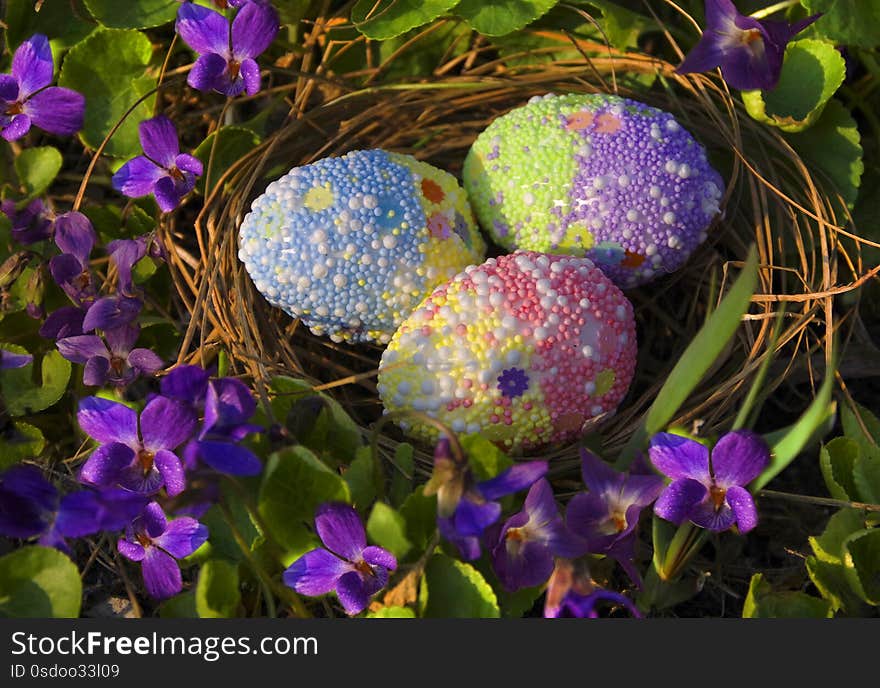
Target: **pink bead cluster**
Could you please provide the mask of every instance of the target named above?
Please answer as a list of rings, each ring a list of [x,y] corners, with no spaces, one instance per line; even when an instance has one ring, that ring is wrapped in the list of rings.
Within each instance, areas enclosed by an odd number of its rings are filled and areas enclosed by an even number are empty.
[[[378,390],[387,410],[410,409],[438,419],[460,433],[481,433],[507,450],[529,449],[578,437],[587,421],[615,410],[626,393],[636,365],[636,334],[632,306],[625,296],[589,259],[520,251],[467,268],[446,284],[438,287],[398,329],[382,358]],[[400,424],[408,433],[432,442],[438,436],[434,427],[415,418]]]

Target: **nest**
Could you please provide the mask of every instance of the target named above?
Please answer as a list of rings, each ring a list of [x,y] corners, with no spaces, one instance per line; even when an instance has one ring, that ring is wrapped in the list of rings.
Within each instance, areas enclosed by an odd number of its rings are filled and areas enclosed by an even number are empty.
[[[164,230],[174,281],[190,318],[179,361],[206,362],[220,349],[228,353],[232,372],[247,378],[265,401],[267,380],[278,374],[301,378],[337,398],[369,437],[383,414],[375,383],[381,348],[365,345],[349,346],[312,335],[305,326],[269,304],[259,295],[237,256],[237,230],[253,199],[290,168],[357,149],[378,148],[410,154],[459,176],[469,145],[492,120],[533,97],[552,92],[612,92],[670,111],[703,144],[727,183],[720,218],[709,231],[709,238],[678,272],[626,293],[635,307],[639,340],[637,373],[616,414],[596,428],[605,456],[611,459],[630,437],[679,357],[726,291],[753,243],[758,247],[760,266],[758,291],[734,338],[674,418],[677,424],[701,424],[703,433],[727,430],[766,356],[776,358],[763,390],[768,394],[798,368],[812,382],[812,367],[829,357],[832,337],[849,314],[832,309],[833,296],[858,285],[863,275],[856,239],[846,232],[845,204],[820,175],[805,164],[780,133],[751,119],[717,75],[677,76],[671,64],[646,55],[618,53],[595,44],[593,55],[577,62],[555,62],[514,68],[484,59],[477,68],[468,68],[469,54],[437,69],[433,81],[345,90],[323,76],[303,74],[290,93],[294,107],[282,128],[236,163],[213,188],[192,228],[171,217]],[[577,444],[547,449],[556,466],[577,466]],[[380,424],[378,445],[387,452],[404,438],[392,424]],[[640,73],[660,76],[649,90],[638,86]],[[424,468],[430,464],[431,447],[415,447]],[[772,336],[778,310],[785,309],[779,337]]]

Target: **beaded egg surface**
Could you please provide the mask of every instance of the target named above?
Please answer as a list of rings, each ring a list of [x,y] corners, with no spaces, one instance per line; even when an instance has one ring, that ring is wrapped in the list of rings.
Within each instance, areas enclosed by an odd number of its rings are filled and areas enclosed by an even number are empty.
[[[479,222],[502,247],[590,257],[621,288],[631,288],[679,268],[706,236],[706,230],[718,212],[724,182],[707,161],[705,150],[670,114],[638,102],[607,94],[550,95],[532,98],[529,103],[498,118],[480,134],[467,155],[463,172],[464,184]]]
[[[444,282],[466,266],[483,260],[485,249],[464,192],[452,175],[410,156],[376,149],[357,151],[292,169],[287,175],[269,185],[264,194],[254,201],[239,230],[239,255],[256,287],[270,303],[299,318],[314,334],[327,335],[335,341],[387,343],[396,328],[434,287]]]
[[[627,392],[636,364],[636,331],[632,306],[624,295],[590,259],[519,251],[467,268],[432,293],[399,328],[382,356],[377,386],[386,411],[405,410],[421,412],[461,433],[480,433],[506,450],[525,450],[578,437],[587,420],[614,411]],[[433,443],[438,430],[413,416],[399,424],[410,435]]]

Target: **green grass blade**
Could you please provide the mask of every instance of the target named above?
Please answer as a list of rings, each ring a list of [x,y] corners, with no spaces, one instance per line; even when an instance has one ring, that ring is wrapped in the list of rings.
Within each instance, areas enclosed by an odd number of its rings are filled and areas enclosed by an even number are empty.
[[[746,313],[757,284],[758,270],[758,259],[756,249],[753,244],[741,273],[727,294],[688,346],[671,372],[646,415],[644,420],[625,446],[617,463],[617,469],[625,469],[650,436],[664,428],[674,417],[680,407],[695,388],[722,351],[739,326],[742,316]]]
[[[786,429],[764,436],[772,450],[770,465],[748,486],[753,492],[758,491],[783,470],[815,439],[817,434],[824,433],[835,413],[835,404],[832,400],[832,393],[835,375],[834,365],[832,363],[814,400],[795,424]]]

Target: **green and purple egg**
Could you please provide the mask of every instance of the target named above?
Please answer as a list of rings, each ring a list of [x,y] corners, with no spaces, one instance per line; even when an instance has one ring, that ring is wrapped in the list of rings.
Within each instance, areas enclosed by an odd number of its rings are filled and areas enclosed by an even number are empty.
[[[632,100],[605,94],[548,95],[531,99],[528,104],[499,117],[479,135],[466,157],[463,173],[464,184],[478,221],[499,245],[509,250],[520,249],[589,257],[621,288],[630,288],[680,268],[697,246],[705,240],[709,226],[718,214],[724,186],[722,178],[709,164],[705,149],[668,113]]]

